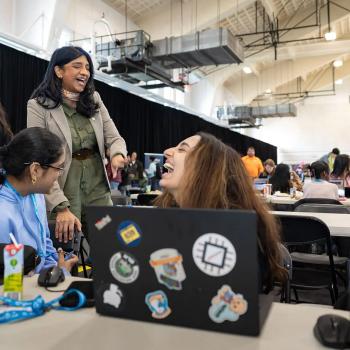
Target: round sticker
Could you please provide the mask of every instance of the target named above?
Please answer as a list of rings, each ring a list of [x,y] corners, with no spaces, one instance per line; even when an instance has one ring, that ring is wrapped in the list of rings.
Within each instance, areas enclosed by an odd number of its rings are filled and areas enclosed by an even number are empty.
[[[119,252],[111,257],[109,267],[110,265],[110,270],[114,278],[120,282],[126,284],[134,282],[138,278],[139,274],[139,266],[136,260],[130,253],[124,252]]]
[[[141,235],[141,231],[139,226],[135,223],[127,220],[120,223],[118,227],[117,234],[117,236],[119,240],[124,246],[133,247],[139,245],[142,236]]]
[[[192,251],[194,262],[201,271],[208,275],[215,277],[220,277],[225,275],[232,271],[236,263],[236,252],[234,247],[230,241],[225,237],[216,233],[206,233],[199,237],[194,243]]]

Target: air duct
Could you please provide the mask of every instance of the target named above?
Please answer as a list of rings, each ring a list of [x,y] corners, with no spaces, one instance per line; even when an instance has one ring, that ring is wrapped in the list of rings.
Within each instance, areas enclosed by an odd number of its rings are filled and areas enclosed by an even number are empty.
[[[230,31],[225,28],[218,28],[216,29],[210,29],[178,37],[167,37],[164,39],[153,41],[152,59],[161,63],[164,68],[169,69],[195,67],[213,65],[239,63],[243,62],[244,58],[243,48],[238,39],[234,37]]]

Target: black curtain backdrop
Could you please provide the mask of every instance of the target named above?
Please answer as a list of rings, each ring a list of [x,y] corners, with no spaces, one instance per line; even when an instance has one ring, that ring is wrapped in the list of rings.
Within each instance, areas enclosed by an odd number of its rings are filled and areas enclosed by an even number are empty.
[[[270,158],[277,160],[277,147],[213,124],[198,117],[185,112],[164,106],[129,93],[95,80],[95,85],[119,131],[126,141],[129,152],[135,151],[139,154],[142,161],[144,152],[162,153],[165,149],[178,143],[182,140],[200,131],[211,133],[244,155],[248,146],[255,146],[256,155],[263,160]],[[8,113],[12,129],[17,132],[26,127],[26,104],[31,94],[43,78],[48,62],[38,58],[0,44],[0,99]]]

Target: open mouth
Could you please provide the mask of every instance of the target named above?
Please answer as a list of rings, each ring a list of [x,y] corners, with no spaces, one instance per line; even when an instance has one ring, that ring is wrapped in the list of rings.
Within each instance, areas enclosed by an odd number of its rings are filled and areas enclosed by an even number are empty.
[[[76,79],[80,85],[85,86],[85,85],[87,81],[87,79],[82,78],[78,78]]]
[[[173,173],[174,169],[172,165],[168,163],[164,163],[163,167],[164,171],[164,173]]]

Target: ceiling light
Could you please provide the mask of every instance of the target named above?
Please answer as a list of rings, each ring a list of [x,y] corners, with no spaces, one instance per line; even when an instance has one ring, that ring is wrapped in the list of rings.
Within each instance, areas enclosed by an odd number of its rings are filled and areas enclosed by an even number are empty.
[[[333,66],[337,68],[343,66],[343,61],[341,60],[336,60],[333,62]]]
[[[336,40],[336,32],[332,31],[328,32],[326,32],[324,36],[326,38],[324,39],[328,41],[332,41]]]
[[[265,94],[271,94],[272,92],[272,90],[270,89],[266,89]]]
[[[339,85],[343,84],[343,80],[341,79],[339,79],[335,81],[336,86],[337,85]]]
[[[253,73],[252,72],[252,69],[248,66],[244,66],[243,69],[244,73],[249,74]]]

